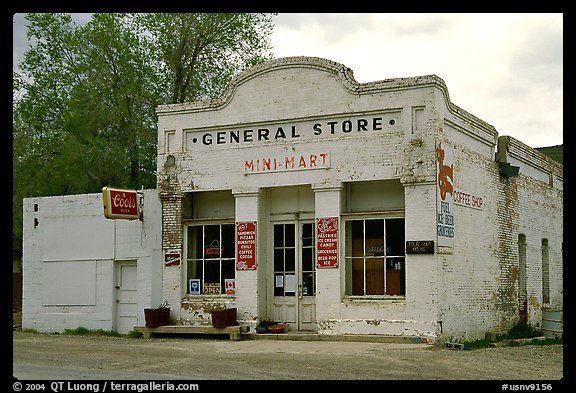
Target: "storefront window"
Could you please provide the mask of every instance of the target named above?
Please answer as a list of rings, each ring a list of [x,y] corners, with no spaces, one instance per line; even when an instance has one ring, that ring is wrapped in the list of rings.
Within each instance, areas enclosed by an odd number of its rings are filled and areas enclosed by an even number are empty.
[[[187,263],[188,293],[195,294],[213,294],[217,295],[227,293],[225,288],[233,288],[235,277],[235,233],[234,224],[214,224],[212,225],[194,225],[188,227],[188,256]]]
[[[363,219],[347,220],[346,225],[346,249],[347,295],[405,295],[405,275],[404,218],[388,218],[386,219]]]

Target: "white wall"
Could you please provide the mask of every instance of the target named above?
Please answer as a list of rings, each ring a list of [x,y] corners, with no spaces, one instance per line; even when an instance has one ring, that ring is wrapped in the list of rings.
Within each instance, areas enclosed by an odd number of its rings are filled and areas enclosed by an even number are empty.
[[[161,210],[157,190],[144,190],[144,221],[109,220],[104,218],[102,194],[87,194],[23,199],[23,305],[22,328],[41,331],[55,332],[82,327],[93,329],[115,330],[114,304],[114,260],[137,260],[137,305],[138,309],[137,324],[144,324],[143,308],[160,304],[161,276],[161,235],[159,223],[161,219]]]

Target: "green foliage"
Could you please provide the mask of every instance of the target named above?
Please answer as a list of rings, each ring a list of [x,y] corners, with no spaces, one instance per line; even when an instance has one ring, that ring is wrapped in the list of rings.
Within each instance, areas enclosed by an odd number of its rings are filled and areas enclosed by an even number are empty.
[[[104,330],[102,329],[98,329],[92,330],[81,326],[74,329],[64,329],[62,334],[66,335],[83,336],[99,336],[118,337],[139,338],[143,338],[143,333],[135,330],[133,330],[126,334],[121,334],[115,331]],[[22,332],[36,334],[45,334],[33,329],[22,329]]]
[[[93,14],[91,21],[81,26],[75,25],[70,15],[54,13],[27,14],[29,47],[13,76],[13,248],[15,258],[22,254],[22,199],[28,197],[91,193],[101,192],[103,186],[134,188],[156,188],[157,117],[155,112],[158,105],[213,98],[221,95],[232,77],[246,68],[271,58],[269,37],[272,31],[272,14],[173,14],[169,13],[141,14],[107,13]]]
[[[500,345],[498,346],[511,346],[534,345],[561,345],[564,341],[561,339],[536,339],[535,337],[542,337],[542,332],[530,324],[525,322],[519,321],[510,329],[508,333],[501,335],[497,335],[496,340]],[[464,341],[464,350],[470,350],[490,347],[492,342],[486,339],[481,339],[473,341]],[[535,338],[532,340],[523,340],[529,338]]]
[[[531,338],[541,336],[542,332],[530,324],[520,321],[513,326],[507,334],[498,337],[499,339],[503,340],[507,340],[526,338]]]
[[[101,329],[93,330],[88,329],[84,327],[79,327],[75,329],[65,329],[63,333],[65,335],[79,335],[86,336],[84,335],[95,336],[106,336],[119,337],[124,335],[118,333],[114,331],[109,331]]]

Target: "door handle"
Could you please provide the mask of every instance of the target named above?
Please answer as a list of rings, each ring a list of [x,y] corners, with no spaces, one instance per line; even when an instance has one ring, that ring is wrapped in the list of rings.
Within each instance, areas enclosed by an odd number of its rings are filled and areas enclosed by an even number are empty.
[[[115,286],[116,289],[120,289],[120,286]]]

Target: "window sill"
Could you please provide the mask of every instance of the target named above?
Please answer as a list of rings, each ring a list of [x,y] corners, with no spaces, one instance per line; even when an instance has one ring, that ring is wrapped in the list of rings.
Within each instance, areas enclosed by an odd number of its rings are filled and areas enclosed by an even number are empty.
[[[233,295],[224,294],[216,295],[211,295],[207,294],[195,295],[187,294],[180,300],[185,301],[187,301],[191,302],[196,301],[202,302],[200,301],[209,301],[226,300],[230,299],[231,300],[235,300],[237,296]]]
[[[404,304],[406,299],[404,295],[400,296],[396,295],[363,295],[365,296],[357,295],[346,295],[343,299],[343,303],[346,304],[370,303],[379,302],[390,304],[394,304],[395,303],[400,304]]]

